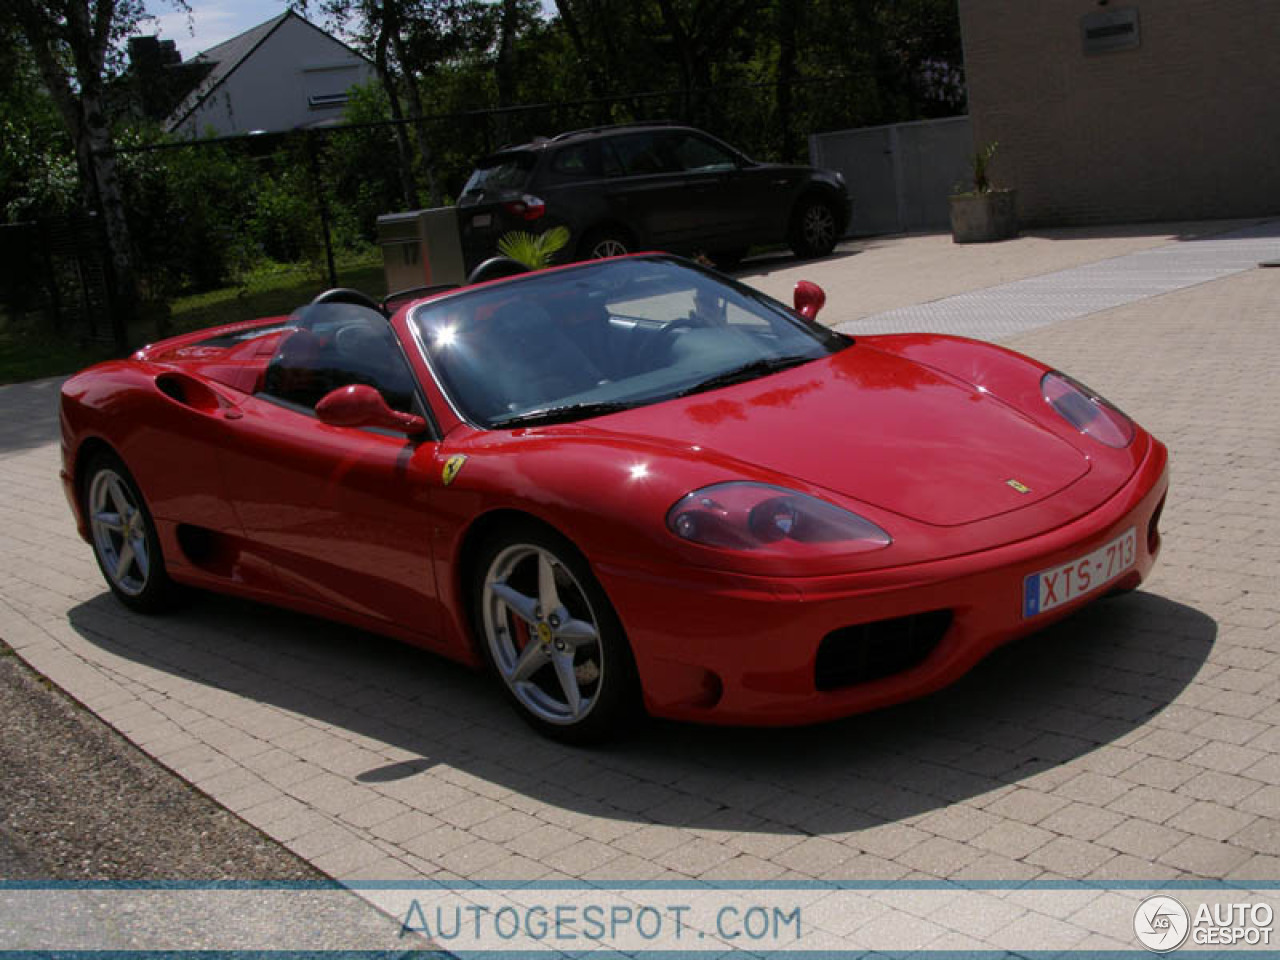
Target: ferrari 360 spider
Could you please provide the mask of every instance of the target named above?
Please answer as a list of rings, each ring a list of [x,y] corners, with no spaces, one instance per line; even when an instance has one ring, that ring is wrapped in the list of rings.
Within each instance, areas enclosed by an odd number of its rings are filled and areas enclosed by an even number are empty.
[[[677,257],[644,255],[585,263],[422,294],[394,310],[347,289],[326,292],[291,316],[216,328],[167,340],[73,376],[62,389],[63,484],[79,525],[116,597],[138,611],[161,607],[181,584],[242,595],[394,636],[493,672],[518,712],[547,735],[578,741],[603,738],[640,713],[724,724],[799,724],[849,715],[922,695],[954,681],[1000,644],[1037,630],[1105,594],[1135,588],[1154,564],[1167,482],[1166,448],[1090,388],[1025,356],[982,342],[939,335],[846,336],[818,324],[821,288],[799,283],[793,308]]]

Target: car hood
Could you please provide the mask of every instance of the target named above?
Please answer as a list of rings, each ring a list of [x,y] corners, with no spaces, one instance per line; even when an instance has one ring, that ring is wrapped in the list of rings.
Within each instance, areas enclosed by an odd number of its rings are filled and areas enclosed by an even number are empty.
[[[1089,472],[1089,459],[1064,439],[989,394],[916,362],[857,344],[832,356],[754,381],[588,421],[602,431],[691,446],[815,485],[921,522],[942,526],[971,523],[1034,504],[1064,489]]]

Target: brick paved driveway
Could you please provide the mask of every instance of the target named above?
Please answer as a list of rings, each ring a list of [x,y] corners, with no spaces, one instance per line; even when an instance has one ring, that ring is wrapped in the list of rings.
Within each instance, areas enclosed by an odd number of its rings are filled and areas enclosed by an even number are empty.
[[[153,620],[130,615],[108,597],[86,546],[76,539],[58,484],[52,384],[0,388],[0,634],[30,662],[165,764],[327,872],[349,879],[763,879],[1044,878],[1280,877],[1280,403],[1279,270],[1256,270],[1021,335],[1009,343],[1075,373],[1132,413],[1170,445],[1174,462],[1162,562],[1144,591],[1100,604],[1039,636],[1003,650],[959,685],[922,703],[804,731],[729,731],[654,724],[633,741],[589,753],[540,741],[510,713],[489,681],[440,660],[347,629],[239,601],[203,596],[182,612]]]

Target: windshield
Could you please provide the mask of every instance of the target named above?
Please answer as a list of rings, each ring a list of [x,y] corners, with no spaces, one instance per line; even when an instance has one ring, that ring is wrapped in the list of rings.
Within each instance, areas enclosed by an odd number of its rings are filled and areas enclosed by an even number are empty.
[[[653,403],[762,376],[828,355],[852,343],[845,336],[803,319],[762,294],[668,257],[645,257],[592,263],[468,290],[417,306],[410,319],[421,348],[457,410],[468,420],[487,429],[577,419]]]

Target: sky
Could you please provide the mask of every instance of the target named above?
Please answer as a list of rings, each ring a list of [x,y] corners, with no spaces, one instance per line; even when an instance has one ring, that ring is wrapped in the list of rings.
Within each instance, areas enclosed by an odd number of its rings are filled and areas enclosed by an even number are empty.
[[[287,4],[281,0],[189,0],[190,13],[156,0],[148,0],[147,9],[155,18],[140,25],[141,33],[157,33],[162,39],[173,39],[185,60],[285,11]]]
[[[146,6],[153,19],[140,25],[140,33],[155,33],[164,39],[173,39],[185,60],[284,12],[288,4],[282,0],[189,0],[190,13],[177,9],[162,0],[147,0]],[[554,7],[548,0],[542,3],[545,16]],[[320,27],[326,26],[316,12],[311,15]]]

